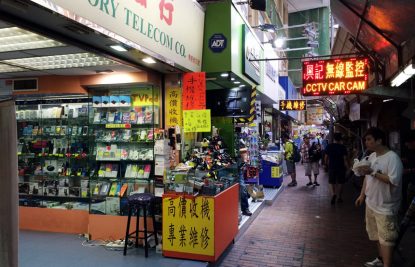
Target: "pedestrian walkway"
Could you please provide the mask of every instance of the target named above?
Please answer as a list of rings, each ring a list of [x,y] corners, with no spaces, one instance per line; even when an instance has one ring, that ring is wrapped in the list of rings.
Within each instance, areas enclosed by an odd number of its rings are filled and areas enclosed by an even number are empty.
[[[363,266],[364,262],[372,259],[377,255],[375,245],[368,240],[364,225],[364,207],[356,208],[353,203],[359,192],[350,184],[345,185],[344,203],[336,203],[335,207],[330,204],[330,196],[328,184],[328,174],[321,171],[319,178],[320,187],[307,187],[308,178],[304,176],[304,169],[301,164],[297,164],[297,177],[298,185],[294,187],[286,187],[271,206],[266,206],[245,232],[239,238],[219,266],[228,267],[234,266],[247,267],[265,266],[304,267],[350,267]],[[286,177],[284,184],[289,184],[290,178]]]

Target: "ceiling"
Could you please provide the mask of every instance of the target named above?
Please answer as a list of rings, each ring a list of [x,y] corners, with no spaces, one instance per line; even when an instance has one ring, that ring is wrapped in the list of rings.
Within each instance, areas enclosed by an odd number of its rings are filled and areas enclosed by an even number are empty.
[[[141,70],[103,57],[89,53],[79,48],[62,43],[22,29],[0,20],[0,79],[28,77],[34,77],[48,75],[91,75],[110,70],[113,72],[136,72]]]
[[[110,48],[111,45],[121,45],[118,41],[106,35],[101,34],[86,26],[51,11],[34,3],[27,3],[26,1],[0,0],[0,19],[18,27],[41,35],[46,36],[66,45],[68,50],[60,53],[69,52],[76,47],[79,49],[74,51],[84,50],[90,53],[105,57],[123,64],[124,66],[129,65],[139,68],[152,69],[158,72],[165,73],[181,73],[180,66],[172,67],[173,63],[161,61],[156,59],[156,63],[150,64],[143,62],[143,59],[149,56],[138,50],[125,46],[126,51],[116,51]],[[79,70],[73,69],[74,75]],[[43,53],[49,53],[46,48]],[[59,48],[52,48],[57,52]],[[33,50],[28,53],[33,53]]]
[[[287,0],[288,8],[288,12],[291,13],[322,7],[328,7],[330,3],[330,0]]]

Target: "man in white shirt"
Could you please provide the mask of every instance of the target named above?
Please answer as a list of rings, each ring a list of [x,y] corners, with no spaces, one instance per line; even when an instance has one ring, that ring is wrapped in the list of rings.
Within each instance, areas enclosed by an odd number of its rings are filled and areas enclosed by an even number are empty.
[[[356,201],[356,205],[360,205],[366,202],[366,229],[369,235],[369,239],[378,243],[379,257],[370,262],[366,262],[364,266],[378,266],[391,267],[393,250],[396,241],[398,237],[398,229],[397,214],[399,209],[402,196],[402,178],[403,166],[399,156],[385,146],[385,134],[379,128],[370,128],[364,136],[366,146],[368,150],[374,151],[369,157],[372,166],[364,166],[359,169],[365,176],[361,193]]]

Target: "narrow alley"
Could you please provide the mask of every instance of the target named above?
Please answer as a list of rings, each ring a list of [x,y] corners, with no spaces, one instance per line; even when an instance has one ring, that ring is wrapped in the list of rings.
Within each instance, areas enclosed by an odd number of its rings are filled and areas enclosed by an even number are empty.
[[[357,208],[353,205],[359,190],[349,181],[345,186],[343,203],[336,203],[333,207],[330,203],[330,196],[328,184],[328,175],[320,169],[319,181],[320,186],[307,187],[308,178],[304,177],[304,170],[302,164],[297,164],[297,175],[298,185],[294,187],[285,187],[284,191],[280,194],[272,206],[266,206],[245,232],[237,241],[220,266],[225,267],[237,266],[246,267],[262,266],[323,267],[327,266],[346,267],[362,266],[365,261],[372,260],[376,255],[376,247],[368,240],[364,224],[364,207]],[[284,185],[289,184],[290,178],[285,177]]]

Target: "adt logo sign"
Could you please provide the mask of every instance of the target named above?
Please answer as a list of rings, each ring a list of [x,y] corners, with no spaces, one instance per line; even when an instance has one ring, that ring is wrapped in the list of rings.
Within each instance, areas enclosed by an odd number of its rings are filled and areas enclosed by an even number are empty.
[[[227,45],[227,41],[226,37],[222,34],[214,34],[209,40],[209,47],[213,52],[218,53],[222,52],[226,47]]]

